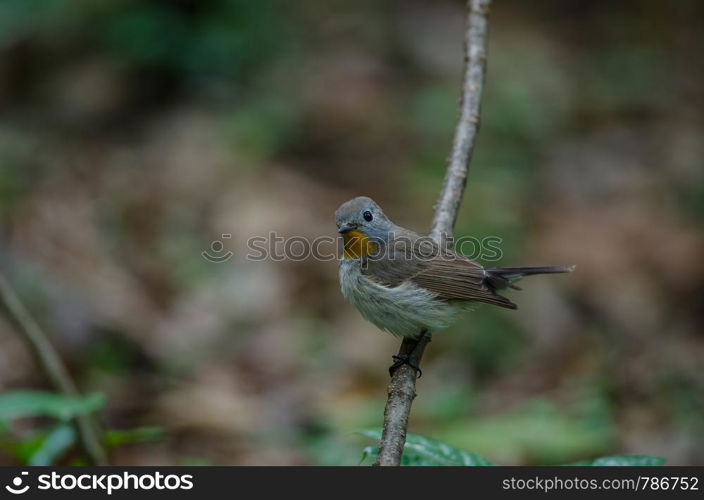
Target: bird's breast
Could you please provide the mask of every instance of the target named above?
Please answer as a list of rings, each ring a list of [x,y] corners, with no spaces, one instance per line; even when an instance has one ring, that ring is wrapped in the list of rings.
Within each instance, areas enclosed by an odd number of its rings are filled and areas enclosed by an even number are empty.
[[[375,252],[378,247],[377,243],[373,242],[367,235],[360,231],[356,230],[351,230],[344,233],[343,232],[344,248],[342,255],[342,259],[359,259]]]
[[[396,335],[407,336],[417,335],[422,329],[428,329],[433,332],[443,329],[453,320],[458,308],[447,301],[437,299],[435,294],[410,282],[404,282],[394,287],[383,286],[363,274],[359,259],[344,259],[340,260],[340,283],[343,296],[358,309],[362,316],[380,328]]]

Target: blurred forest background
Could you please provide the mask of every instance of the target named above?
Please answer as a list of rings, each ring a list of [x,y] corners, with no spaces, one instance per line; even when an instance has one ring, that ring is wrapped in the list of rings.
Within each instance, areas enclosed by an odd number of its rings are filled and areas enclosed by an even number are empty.
[[[341,202],[360,193],[374,197],[398,224],[426,232],[442,181],[457,113],[465,10],[463,1],[214,0],[0,0],[0,268],[51,338],[83,392],[104,394],[101,422],[108,429],[134,429],[146,441],[113,448],[110,460],[116,464],[357,464],[366,441],[354,431],[381,426],[389,365],[399,341],[365,322],[339,294],[336,261],[247,261],[247,239],[274,231],[284,236],[336,236],[332,213]],[[435,337],[425,359],[409,430],[482,454],[502,464],[554,464],[606,453],[643,453],[666,456],[669,464],[704,464],[704,230],[704,117],[704,3],[696,1],[496,1],[491,14],[489,62],[481,130],[455,234],[502,237],[503,265],[577,264],[574,275],[526,279],[524,291],[509,293],[521,308],[514,312],[479,306],[454,328]],[[0,316],[0,391],[52,388],[11,323]],[[46,418],[23,418],[0,424],[0,464],[22,463],[23,446],[47,426]],[[218,240],[235,256],[223,263],[208,262],[200,254]],[[58,454],[57,463],[71,463],[76,451]]]

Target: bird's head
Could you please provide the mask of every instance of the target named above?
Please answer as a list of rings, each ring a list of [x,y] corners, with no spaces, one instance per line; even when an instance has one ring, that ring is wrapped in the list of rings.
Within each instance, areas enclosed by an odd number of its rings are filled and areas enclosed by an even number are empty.
[[[359,196],[344,203],[336,210],[335,217],[339,233],[343,235],[345,247],[342,258],[359,258],[375,251],[379,245],[387,240],[390,234],[396,227],[385,215],[379,205],[370,198]]]

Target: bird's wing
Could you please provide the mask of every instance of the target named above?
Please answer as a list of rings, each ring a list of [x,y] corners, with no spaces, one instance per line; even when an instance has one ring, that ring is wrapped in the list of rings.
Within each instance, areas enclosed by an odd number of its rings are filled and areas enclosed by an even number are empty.
[[[451,250],[439,250],[435,243],[424,240],[422,244],[403,247],[393,247],[383,259],[370,259],[363,267],[363,273],[383,285],[393,287],[409,281],[437,294],[441,299],[476,301],[488,303],[507,308],[515,309],[516,305],[508,299],[495,293],[494,289],[486,282],[486,275],[482,266],[466,257]]]
[[[516,305],[508,299],[495,293],[494,289],[487,284],[485,272],[479,264],[459,254],[451,251],[451,255],[444,254],[431,260],[424,269],[409,278],[413,282],[435,293],[440,297],[446,299],[466,300],[484,302],[508,308],[515,309]]]

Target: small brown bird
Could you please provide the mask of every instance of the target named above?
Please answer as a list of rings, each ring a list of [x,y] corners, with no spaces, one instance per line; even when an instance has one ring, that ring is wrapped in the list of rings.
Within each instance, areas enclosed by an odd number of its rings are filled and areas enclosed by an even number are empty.
[[[453,250],[441,248],[434,240],[398,226],[389,220],[378,205],[369,197],[357,197],[342,204],[336,211],[336,224],[344,239],[344,249],[340,262],[340,283],[343,296],[356,307],[365,318],[380,328],[398,336],[417,337],[426,332],[433,333],[448,327],[461,311],[473,303],[481,302],[516,310],[516,304],[496,291],[507,288],[519,289],[513,282],[528,275],[572,272],[575,266],[557,266],[486,268]]]

